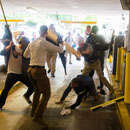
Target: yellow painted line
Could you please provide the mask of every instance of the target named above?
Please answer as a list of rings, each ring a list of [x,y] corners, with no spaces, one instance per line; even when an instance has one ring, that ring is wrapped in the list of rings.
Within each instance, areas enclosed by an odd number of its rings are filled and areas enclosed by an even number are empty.
[[[12,19],[14,20],[7,20],[7,22],[24,22],[24,20],[18,20]],[[0,22],[5,22],[5,20],[4,19],[0,19]]]
[[[65,23],[76,24],[97,24],[97,22],[95,21],[90,22],[84,21],[61,21],[61,23]]]
[[[91,111],[96,110],[96,109],[105,107],[112,104],[116,103],[117,100],[117,102],[124,99],[124,96],[117,98],[106,102],[98,105],[90,108]]]

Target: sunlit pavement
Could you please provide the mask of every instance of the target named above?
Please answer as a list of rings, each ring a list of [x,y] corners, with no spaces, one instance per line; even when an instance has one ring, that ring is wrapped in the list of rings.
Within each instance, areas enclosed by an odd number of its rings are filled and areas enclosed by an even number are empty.
[[[64,105],[68,105],[75,101],[76,97],[75,93],[72,91],[66,99],[64,104],[62,105],[55,105],[55,102],[59,100],[64,90],[67,86],[71,79],[75,77],[76,75],[81,73],[81,69],[83,68],[83,62],[84,64],[83,58],[81,61],[77,61],[75,57],[73,56],[72,64],[67,64],[67,75],[64,74],[64,72],[63,67],[59,58],[57,61],[56,78],[52,78],[49,73],[48,76],[50,78],[51,84],[51,88],[52,94],[48,104],[47,110],[43,116],[44,121],[48,123],[49,125],[49,130],[121,130],[121,126],[117,115],[116,106],[114,105],[111,106],[106,108],[100,109],[94,112],[92,112],[88,109],[91,107],[97,105],[106,101],[110,98],[109,97],[108,95],[104,96],[100,95],[99,101],[93,101],[92,97],[88,97],[87,101],[83,101],[81,105],[77,109],[73,110],[71,115],[67,116],[61,116],[60,113]],[[23,98],[22,96],[25,92],[27,88],[25,87],[27,86],[22,86],[22,87],[9,96],[5,105],[3,108],[3,110],[0,114],[0,130],[42,130],[43,128],[44,127],[33,122],[32,121],[30,114],[31,106],[29,106]],[[98,84],[98,81],[96,76],[94,77],[96,85]],[[105,91],[107,92],[108,91],[105,87]],[[107,74],[105,70],[105,75]]]
[[[2,56],[0,56],[0,65],[4,64],[4,57]]]

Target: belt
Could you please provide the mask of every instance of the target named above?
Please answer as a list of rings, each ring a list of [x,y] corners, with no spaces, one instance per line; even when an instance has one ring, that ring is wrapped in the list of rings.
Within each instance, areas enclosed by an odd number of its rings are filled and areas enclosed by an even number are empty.
[[[35,68],[44,68],[44,66],[40,66],[34,65],[36,66],[30,66],[28,67]]]

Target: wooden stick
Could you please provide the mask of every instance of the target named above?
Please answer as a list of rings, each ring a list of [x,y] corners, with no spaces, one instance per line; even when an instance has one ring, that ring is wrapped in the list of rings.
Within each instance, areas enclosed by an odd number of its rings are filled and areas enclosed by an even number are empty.
[[[6,24],[7,26],[8,24],[6,18],[4,11],[1,0],[0,1],[0,3],[3,14]]]

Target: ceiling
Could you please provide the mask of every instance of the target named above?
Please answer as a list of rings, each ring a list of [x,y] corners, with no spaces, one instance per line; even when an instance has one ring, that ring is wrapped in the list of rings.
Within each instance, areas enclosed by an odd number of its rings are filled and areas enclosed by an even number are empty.
[[[128,11],[126,11],[122,10],[121,3],[120,5],[120,0],[1,0],[4,8],[5,12],[11,12],[26,13],[30,11],[32,12],[43,13],[51,13],[66,14],[83,15],[89,15],[87,14],[96,15],[94,14],[103,15],[120,15],[124,14],[128,15]]]

